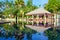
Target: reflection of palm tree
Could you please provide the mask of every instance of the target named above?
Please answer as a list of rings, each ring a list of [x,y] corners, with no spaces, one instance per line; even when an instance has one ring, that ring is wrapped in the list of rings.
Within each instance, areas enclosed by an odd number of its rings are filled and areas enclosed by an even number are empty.
[[[29,40],[32,40],[32,33],[31,35],[28,31],[27,35],[27,39]]]
[[[27,29],[26,27],[24,32],[26,33],[27,37],[28,40],[32,40],[32,34],[36,33],[37,32],[28,28]]]

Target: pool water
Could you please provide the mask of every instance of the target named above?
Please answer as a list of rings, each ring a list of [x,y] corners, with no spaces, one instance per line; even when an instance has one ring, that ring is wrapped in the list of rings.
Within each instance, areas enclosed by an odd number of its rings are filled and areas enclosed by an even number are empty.
[[[31,39],[30,37],[29,40],[48,40],[48,37],[44,35],[44,32],[39,32],[41,33],[36,33],[31,35]],[[25,35],[26,36],[22,39],[24,40],[28,40],[27,36]]]
[[[48,40],[48,37],[44,35],[44,32],[39,32],[41,33],[37,33],[29,35],[25,34],[23,39],[21,40]],[[0,40],[16,40],[16,38],[14,37],[7,37],[9,38],[4,37],[0,37]]]
[[[21,24],[18,25],[18,28],[16,27],[16,25],[12,25],[12,24],[10,25],[10,24],[2,24],[2,25],[0,25],[0,40],[60,40],[60,29],[59,30],[56,30],[54,31],[52,29],[49,29],[44,32],[42,31],[42,32],[37,32],[29,28],[26,28],[24,25],[22,27]],[[16,30],[19,31],[16,34],[18,34],[18,35],[15,35]],[[23,34],[22,37],[20,36],[21,33]],[[20,33],[20,32],[22,32]],[[23,28],[22,28],[23,27]]]
[[[0,37],[0,40],[16,40],[16,38],[12,37],[4,38],[6,37]]]
[[[7,24],[2,24],[2,25],[0,25],[0,40],[48,40],[48,37],[47,36],[45,36],[44,32],[37,32],[29,28],[26,28],[25,26],[23,31],[24,35],[23,38],[18,38],[17,36],[15,37],[15,35],[10,35],[8,32],[9,35],[8,36],[6,36],[7,30],[10,30],[11,32],[14,32],[15,29],[13,30],[13,27],[10,26],[10,25]],[[18,32],[21,32],[22,30]],[[18,26],[20,26],[20,24]],[[8,29],[5,29],[8,28]],[[3,26],[3,25],[5,25]],[[5,28],[4,28],[5,27]],[[22,28],[21,29],[22,29]],[[13,30],[13,31],[12,30]]]

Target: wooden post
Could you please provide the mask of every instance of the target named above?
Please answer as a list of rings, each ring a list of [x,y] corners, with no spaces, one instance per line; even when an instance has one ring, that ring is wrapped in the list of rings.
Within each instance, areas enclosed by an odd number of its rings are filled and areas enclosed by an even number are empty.
[[[44,27],[46,24],[46,15],[44,13]]]
[[[32,20],[34,18],[33,14],[32,16]]]
[[[34,16],[32,14],[32,26],[34,24],[33,21]]]
[[[53,27],[54,25],[54,13],[53,15]]]
[[[56,14],[54,14],[54,20],[55,18],[54,27],[56,27],[56,26],[57,20],[56,22],[57,18],[56,20]]]
[[[28,25],[28,15],[26,21],[27,23]]]
[[[38,22],[39,18],[39,15],[37,15],[37,26],[39,26],[39,20]]]
[[[56,15],[56,28],[58,25],[57,26],[58,21],[57,14]]]

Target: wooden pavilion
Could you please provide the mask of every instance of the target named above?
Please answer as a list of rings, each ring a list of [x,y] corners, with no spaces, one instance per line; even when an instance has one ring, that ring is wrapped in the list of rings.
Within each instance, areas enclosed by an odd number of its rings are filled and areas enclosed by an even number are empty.
[[[34,23],[35,21],[37,26],[39,26],[42,22],[45,27],[48,23],[48,25],[52,24],[54,24],[53,21],[54,23],[54,19],[53,16],[55,15],[53,15],[49,12],[43,8],[40,8],[36,9],[26,14],[27,16],[27,25],[28,23],[28,22],[32,22],[32,25],[36,24]]]

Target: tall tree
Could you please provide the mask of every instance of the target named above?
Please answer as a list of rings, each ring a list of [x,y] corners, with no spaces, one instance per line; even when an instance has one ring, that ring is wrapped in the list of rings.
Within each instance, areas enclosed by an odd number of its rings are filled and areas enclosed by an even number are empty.
[[[28,6],[32,6],[33,2],[32,4],[32,0],[28,0],[27,4]]]
[[[45,6],[45,10],[46,9],[51,12],[54,13],[58,12],[58,11],[60,8],[59,9],[60,3],[60,1],[58,0],[48,0],[48,2]]]
[[[38,6],[33,5],[32,0],[28,0],[27,3],[27,5],[25,7],[25,13],[29,12],[39,7],[36,7]]]
[[[14,6],[12,1],[10,2],[7,0],[6,0],[5,5],[5,10],[3,11],[4,13],[4,15],[8,17],[10,13],[11,14],[12,14]]]

